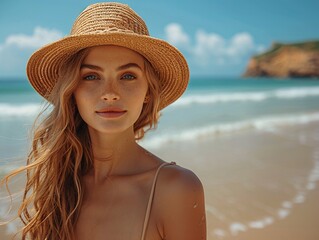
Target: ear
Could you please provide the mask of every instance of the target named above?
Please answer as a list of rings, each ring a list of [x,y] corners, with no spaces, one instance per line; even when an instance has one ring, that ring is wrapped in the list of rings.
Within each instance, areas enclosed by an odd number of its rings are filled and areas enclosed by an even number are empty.
[[[148,95],[146,95],[144,101],[144,103],[148,103],[150,99],[150,96]]]

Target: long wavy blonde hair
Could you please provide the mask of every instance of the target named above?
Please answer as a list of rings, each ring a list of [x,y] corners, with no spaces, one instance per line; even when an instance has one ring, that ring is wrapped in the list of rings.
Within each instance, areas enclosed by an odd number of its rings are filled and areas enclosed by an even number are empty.
[[[27,159],[27,165],[16,170],[5,177],[2,181],[7,184],[10,179],[20,173],[26,172],[26,183],[22,203],[17,214],[25,225],[21,230],[22,239],[43,240],[59,239],[66,240],[74,239],[74,227],[78,216],[83,194],[83,189],[81,185],[81,179],[92,167],[93,162],[91,144],[87,126],[78,113],[73,96],[73,92],[77,86],[81,64],[88,53],[88,49],[84,49],[70,58],[59,71],[59,78],[53,90],[47,97],[50,103],[40,114],[34,123],[32,147]],[[142,139],[146,130],[156,127],[159,116],[160,88],[157,74],[149,62],[145,58],[145,73],[148,84],[149,101],[145,103],[139,118],[134,125],[134,131],[137,140]]]

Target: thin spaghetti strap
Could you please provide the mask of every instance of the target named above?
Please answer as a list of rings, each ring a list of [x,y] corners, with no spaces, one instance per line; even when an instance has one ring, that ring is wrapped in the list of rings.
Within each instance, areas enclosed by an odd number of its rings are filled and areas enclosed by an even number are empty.
[[[162,163],[158,168],[154,178],[152,186],[151,191],[149,198],[146,212],[144,220],[142,235],[141,240],[144,240],[146,232],[148,222],[150,215],[151,207],[153,200],[155,189],[157,177],[160,170],[163,166],[168,165],[172,165],[177,163],[173,162],[169,162],[171,163],[164,162],[166,163]]]

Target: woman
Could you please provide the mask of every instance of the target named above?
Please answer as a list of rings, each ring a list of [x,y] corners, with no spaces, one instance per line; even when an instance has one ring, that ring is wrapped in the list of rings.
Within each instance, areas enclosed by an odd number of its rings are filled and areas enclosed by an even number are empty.
[[[27,170],[27,182],[23,202],[19,210],[19,215],[25,225],[22,231],[22,239],[108,239],[112,240],[143,239],[189,240],[206,239],[206,225],[203,187],[197,176],[190,170],[177,166],[175,162],[168,163],[153,155],[138,145],[137,141],[143,137],[146,130],[156,126],[159,116],[159,111],[180,97],[187,87],[189,76],[187,63],[178,50],[162,40],[150,37],[144,21],[131,9],[126,5],[118,3],[97,3],[86,8],[75,21],[70,36],[41,48],[31,56],[27,68],[28,78],[34,89],[51,103],[51,107],[45,109],[50,113],[42,115],[34,131],[33,147],[28,158],[28,165],[13,174]]]

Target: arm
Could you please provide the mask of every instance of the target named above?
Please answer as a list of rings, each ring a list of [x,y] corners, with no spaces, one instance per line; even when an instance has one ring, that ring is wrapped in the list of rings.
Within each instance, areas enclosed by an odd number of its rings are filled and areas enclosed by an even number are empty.
[[[204,197],[204,192],[202,184],[196,175],[192,171],[182,168],[182,170],[172,171],[170,174],[166,175],[165,182],[165,187],[164,194],[161,196],[162,200],[162,220],[164,231],[165,240],[206,240],[206,219]]]

